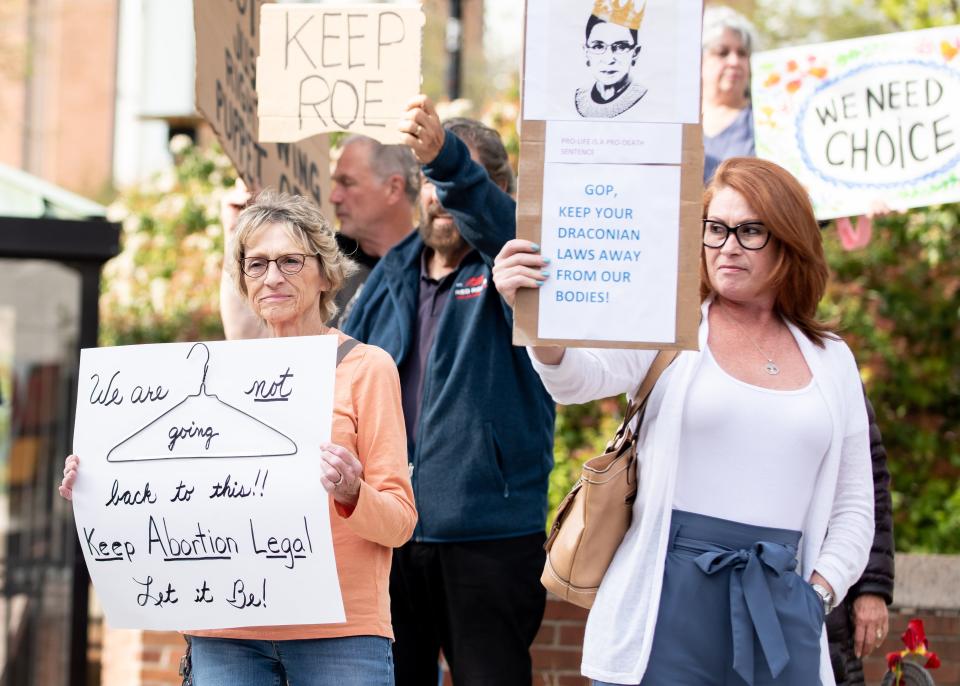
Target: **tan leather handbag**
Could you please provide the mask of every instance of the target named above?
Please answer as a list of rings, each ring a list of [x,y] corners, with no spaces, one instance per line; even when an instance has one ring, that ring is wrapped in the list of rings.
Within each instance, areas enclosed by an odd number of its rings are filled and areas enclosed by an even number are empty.
[[[625,412],[624,419],[602,455],[587,460],[582,467],[581,477],[561,503],[545,547],[547,554],[541,582],[548,590],[569,602],[585,608],[591,608],[602,579],[631,522],[633,503],[636,497],[639,474],[636,464],[636,435],[630,426],[634,417],[639,417],[637,424],[639,428],[650,392],[663,372],[676,357],[678,351],[660,351]]]

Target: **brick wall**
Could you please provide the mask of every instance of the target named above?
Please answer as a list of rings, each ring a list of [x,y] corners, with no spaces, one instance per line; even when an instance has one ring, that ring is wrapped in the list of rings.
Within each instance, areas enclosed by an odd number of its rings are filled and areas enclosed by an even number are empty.
[[[101,686],[179,686],[178,669],[179,659],[183,652],[184,642],[180,634],[164,632],[145,632],[107,629],[104,633],[102,677]],[[589,681],[580,675],[581,649],[586,611],[551,597],[548,602],[544,620],[532,650],[535,674],[534,686],[587,686]],[[940,613],[904,609],[891,612],[891,632],[879,650],[866,661],[865,670],[868,686],[878,686],[886,670],[885,653],[901,649],[900,637],[910,619],[917,617],[923,619],[930,644],[942,660],[942,667],[932,672],[938,686],[960,686],[960,612]]]
[[[72,191],[92,197],[102,193],[111,181],[116,72],[118,0],[4,0],[0,5],[0,90],[0,162],[21,169]]]
[[[533,647],[535,686],[587,686],[590,680],[581,677],[579,668],[586,611],[552,598],[548,604],[543,624]],[[911,608],[891,610],[889,634],[880,649],[874,652],[865,662],[866,686],[878,686],[886,670],[885,654],[903,649],[900,637],[910,619],[919,618],[923,620],[931,647],[941,659],[943,666],[931,672],[938,686],[960,686],[960,611],[918,611]]]
[[[587,610],[564,602],[551,596],[548,600],[543,622],[532,649],[532,656],[535,674],[534,686],[581,686],[590,682],[580,675],[581,651]]]
[[[137,631],[105,628],[103,635],[101,681],[101,686],[180,686],[181,682],[178,674],[180,657],[184,654],[185,643],[182,635],[173,632]]]

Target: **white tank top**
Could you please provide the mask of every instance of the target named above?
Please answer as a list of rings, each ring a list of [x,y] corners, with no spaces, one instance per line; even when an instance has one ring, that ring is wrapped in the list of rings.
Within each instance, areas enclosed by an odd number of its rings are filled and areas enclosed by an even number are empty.
[[[819,469],[830,444],[832,423],[825,401],[814,379],[803,389],[788,391],[766,389],[740,381],[721,369],[708,348],[704,352],[703,361],[688,391],[683,417],[674,507],[681,510],[761,526],[802,530]]]

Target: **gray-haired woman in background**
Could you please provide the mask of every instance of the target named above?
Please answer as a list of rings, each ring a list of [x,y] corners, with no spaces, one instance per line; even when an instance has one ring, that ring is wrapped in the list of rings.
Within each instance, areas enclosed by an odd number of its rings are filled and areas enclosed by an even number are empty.
[[[708,182],[721,162],[727,158],[739,156],[755,157],[753,111],[749,97],[750,59],[755,42],[753,26],[746,18],[729,7],[712,6],[705,9],[702,39],[702,121],[705,157],[704,182]]]

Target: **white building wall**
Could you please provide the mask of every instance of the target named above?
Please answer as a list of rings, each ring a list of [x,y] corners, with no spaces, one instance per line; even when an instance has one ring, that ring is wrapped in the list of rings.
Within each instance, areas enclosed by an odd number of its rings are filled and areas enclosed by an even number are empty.
[[[167,117],[189,117],[195,114],[194,93],[195,59],[192,0],[120,0],[114,164],[114,183],[120,187],[141,181],[170,165],[172,160],[168,148],[168,132]]]

